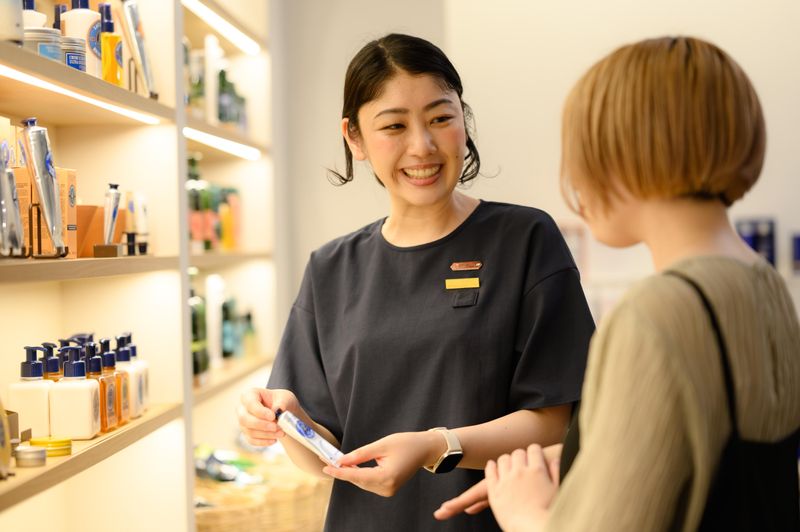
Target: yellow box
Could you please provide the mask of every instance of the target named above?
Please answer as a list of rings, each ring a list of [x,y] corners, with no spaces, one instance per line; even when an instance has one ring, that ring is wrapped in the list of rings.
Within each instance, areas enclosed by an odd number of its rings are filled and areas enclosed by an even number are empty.
[[[446,279],[446,289],[450,290],[455,289],[480,288],[480,279],[476,277],[474,278],[464,278]]]

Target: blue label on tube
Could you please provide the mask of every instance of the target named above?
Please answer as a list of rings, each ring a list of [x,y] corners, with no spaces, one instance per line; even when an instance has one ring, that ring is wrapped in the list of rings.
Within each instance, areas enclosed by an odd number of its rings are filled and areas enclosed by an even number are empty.
[[[86,72],[86,62],[85,53],[66,52],[65,57],[65,63],[69,66],[80,71]]]
[[[61,50],[60,45],[49,43],[38,43],[38,54],[43,57],[45,57],[54,60],[61,62]]]

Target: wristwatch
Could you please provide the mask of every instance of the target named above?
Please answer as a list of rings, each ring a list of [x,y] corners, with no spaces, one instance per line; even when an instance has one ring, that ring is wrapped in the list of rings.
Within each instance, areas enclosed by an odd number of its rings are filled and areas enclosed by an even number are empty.
[[[463,453],[461,445],[456,435],[445,427],[437,427],[428,430],[439,432],[445,438],[447,445],[447,449],[439,457],[433,466],[424,466],[424,469],[435,474],[447,473],[455,469],[463,457]]]

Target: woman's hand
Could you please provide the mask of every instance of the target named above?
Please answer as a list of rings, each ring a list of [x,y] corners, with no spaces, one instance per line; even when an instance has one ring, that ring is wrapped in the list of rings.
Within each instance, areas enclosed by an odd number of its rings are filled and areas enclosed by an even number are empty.
[[[445,520],[450,518],[463,512],[471,515],[476,514],[489,507],[487,480],[484,479],[453,499],[444,502],[439,509],[434,512],[434,517],[439,520]],[[555,480],[556,485],[558,484],[560,460],[563,447],[562,443],[546,447],[543,451],[551,477]]]
[[[462,512],[469,514],[476,514],[489,507],[487,482],[485,478],[460,495],[450,500],[444,502],[439,509],[434,512],[434,517],[438,520],[446,520]]]
[[[446,442],[440,434],[428,432],[409,432],[392,434],[346,454],[340,461],[341,468],[326,466],[323,472],[337,479],[350,482],[367,491],[386,497],[392,497],[405,482],[415,474],[423,466],[434,463],[436,458],[446,449]],[[378,464],[373,467],[354,467],[374,459]]]
[[[247,441],[253,446],[268,446],[274,444],[278,438],[282,438],[285,434],[277,425],[275,413],[278,410],[289,411],[303,419],[308,418],[300,407],[298,400],[292,392],[287,390],[274,390],[259,388],[253,388],[242,394],[237,410],[239,425]]]
[[[546,522],[549,507],[558,489],[558,468],[560,457],[560,445],[557,453],[553,452],[549,461],[540,445],[532,444],[526,450],[518,449],[512,453],[501,456],[496,462],[490,460],[487,464],[485,472],[489,502],[498,524],[506,531],[525,531],[540,530]]]

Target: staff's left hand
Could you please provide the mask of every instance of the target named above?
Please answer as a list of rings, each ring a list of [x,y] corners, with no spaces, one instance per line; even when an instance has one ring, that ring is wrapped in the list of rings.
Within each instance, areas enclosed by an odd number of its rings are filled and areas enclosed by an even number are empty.
[[[340,459],[340,468],[326,466],[322,471],[334,478],[349,482],[367,491],[386,497],[392,497],[407,480],[425,465],[430,451],[427,447],[428,436],[423,432],[407,432],[392,434],[365,446],[350,452]],[[375,459],[377,465],[373,467],[353,467]]]

